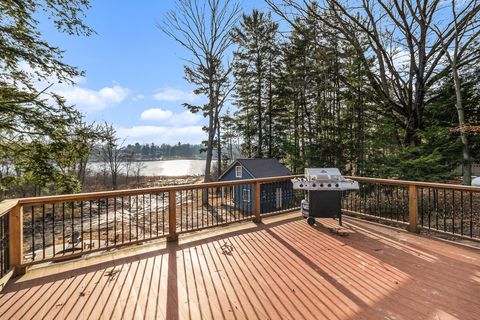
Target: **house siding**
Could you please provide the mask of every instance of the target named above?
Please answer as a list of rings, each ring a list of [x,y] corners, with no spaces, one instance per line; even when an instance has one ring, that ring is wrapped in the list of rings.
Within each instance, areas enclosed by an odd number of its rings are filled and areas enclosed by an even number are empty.
[[[230,170],[225,173],[220,180],[223,181],[231,181],[249,179],[253,179],[254,177],[248,173],[246,169],[242,167],[242,176],[241,178],[237,178],[235,174],[235,167],[238,165],[235,165],[231,167]]]
[[[260,209],[262,214],[285,209],[291,206],[295,200],[295,196],[293,188],[293,184],[289,181],[283,181],[285,182],[280,182],[261,184],[260,194],[261,202]],[[254,188],[253,184],[241,185],[233,186],[234,200],[234,205],[245,212],[252,213],[254,209]],[[224,173],[220,180],[223,181],[232,181],[250,179],[254,178],[242,165],[242,177],[236,177],[235,166],[240,165],[238,162],[231,166],[228,171]],[[250,201],[244,201],[243,194],[244,190],[249,190],[250,194]],[[281,200],[277,198],[277,194],[276,196],[277,189],[281,189]]]
[[[239,185],[233,186],[234,200],[234,206],[245,212],[253,212],[254,204],[253,198],[254,196],[254,189],[253,185],[249,184]],[[232,181],[249,179],[253,179],[253,176],[249,174],[247,170],[242,166],[242,177],[236,177],[235,167],[240,164],[236,163],[222,176],[221,181]],[[243,190],[249,190],[250,194],[250,201],[248,202],[244,201],[243,196]]]
[[[269,183],[261,185],[261,213],[263,214],[280,210],[288,208],[295,202],[295,194],[293,188],[293,184],[289,181],[282,181],[284,182]],[[281,196],[278,196],[281,199],[277,199],[277,193],[277,189],[281,189]],[[279,203],[276,201],[279,200]]]

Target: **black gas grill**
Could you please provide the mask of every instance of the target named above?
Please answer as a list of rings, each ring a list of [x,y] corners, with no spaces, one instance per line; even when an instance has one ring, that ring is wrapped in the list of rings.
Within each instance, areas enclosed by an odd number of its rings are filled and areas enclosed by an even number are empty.
[[[310,225],[315,224],[315,218],[338,218],[341,226],[341,201],[343,190],[359,190],[358,182],[344,178],[338,168],[305,168],[305,178],[296,178],[292,180],[294,189],[306,190],[306,199],[302,200],[301,208],[302,214]]]

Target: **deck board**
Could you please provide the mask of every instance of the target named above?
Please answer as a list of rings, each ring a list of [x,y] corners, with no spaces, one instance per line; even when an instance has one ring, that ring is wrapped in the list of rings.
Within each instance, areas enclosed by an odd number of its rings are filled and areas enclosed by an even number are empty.
[[[177,243],[162,243],[141,246],[116,252],[110,255],[62,263],[28,272],[25,276],[10,281],[0,295],[0,319],[267,319],[480,319],[480,250],[461,246],[361,221],[345,218],[347,234],[343,236],[329,232],[331,220],[310,228],[297,214],[265,219],[263,224],[244,223],[241,227],[234,225],[184,237]]]

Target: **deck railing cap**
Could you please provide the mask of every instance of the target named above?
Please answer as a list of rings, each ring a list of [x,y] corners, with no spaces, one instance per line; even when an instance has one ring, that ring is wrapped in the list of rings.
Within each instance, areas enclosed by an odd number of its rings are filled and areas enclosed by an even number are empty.
[[[425,182],[414,181],[404,180],[388,179],[376,178],[363,177],[353,176],[346,176],[346,178],[349,178],[359,182],[364,182],[381,184],[409,186],[426,187],[455,190],[464,191],[480,192],[480,187],[450,184],[443,183]]]
[[[18,203],[22,205],[33,205],[67,201],[95,200],[98,199],[134,195],[159,193],[173,191],[223,187],[247,184],[264,183],[288,180],[297,177],[304,176],[302,175],[292,175],[290,176],[285,176],[250,179],[227,181],[212,182],[193,184],[170,185],[170,186],[144,188],[95,192],[60,195],[23,198],[17,199]]]
[[[193,184],[172,185],[168,186],[144,188],[106,191],[82,193],[61,195],[34,197],[10,199],[0,202],[0,216],[17,205],[33,205],[67,201],[85,201],[106,198],[158,193],[173,191],[187,190],[208,188],[223,187],[246,184],[264,183],[281,181],[303,176],[304,175],[293,175],[289,176],[271,177],[266,178],[250,179],[227,181],[212,182]],[[480,192],[480,187],[428,182],[423,182],[403,180],[373,178],[353,176],[345,176],[348,178],[361,182],[394,185],[425,187],[464,191]]]

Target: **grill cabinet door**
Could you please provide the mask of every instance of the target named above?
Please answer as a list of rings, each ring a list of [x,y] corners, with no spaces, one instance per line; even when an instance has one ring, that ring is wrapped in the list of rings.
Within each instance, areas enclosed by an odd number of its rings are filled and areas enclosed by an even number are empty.
[[[340,217],[341,213],[341,203],[342,191],[325,191],[309,191],[309,215],[313,217],[326,218],[336,218]]]

